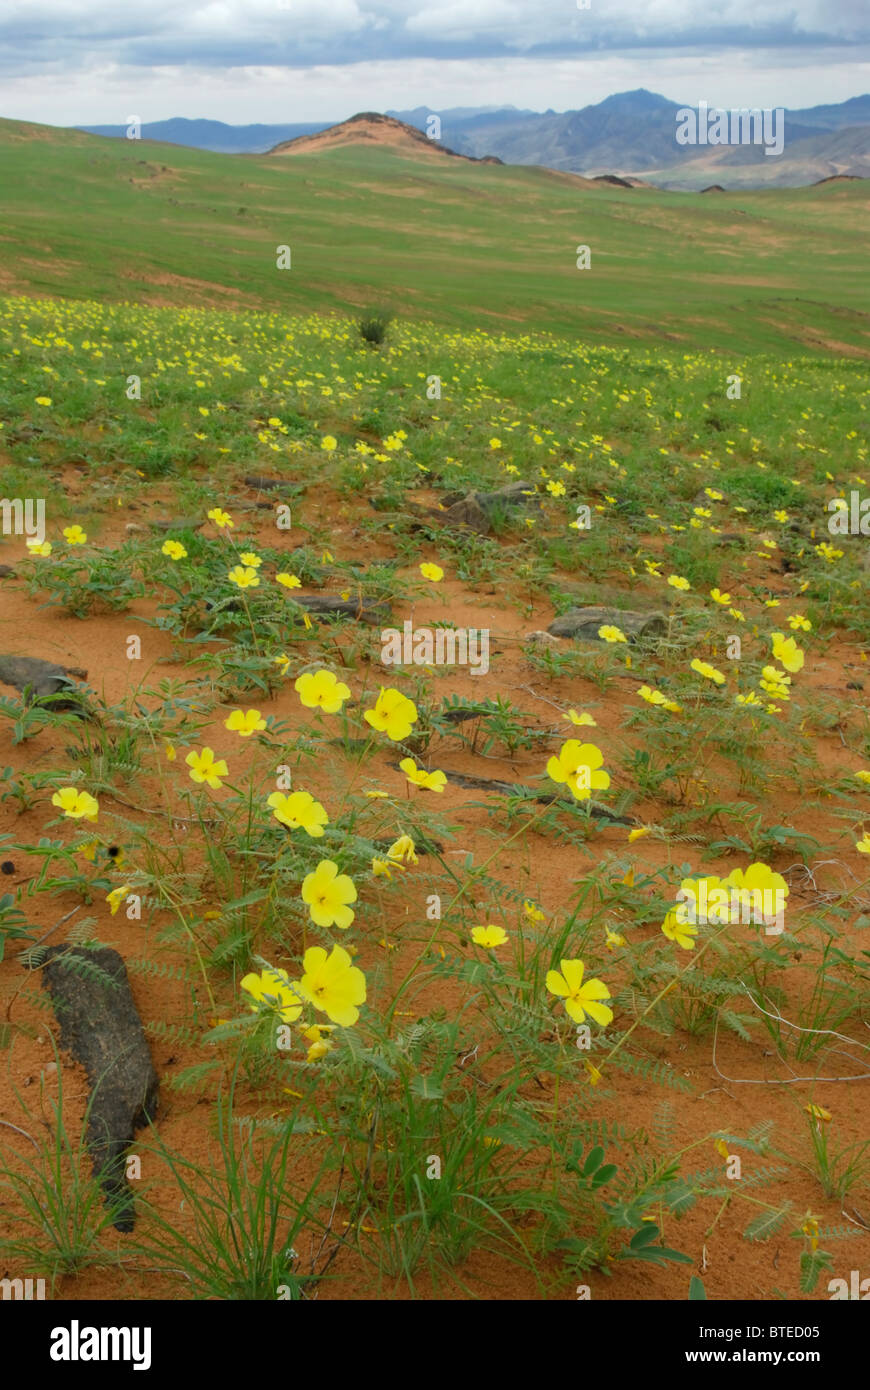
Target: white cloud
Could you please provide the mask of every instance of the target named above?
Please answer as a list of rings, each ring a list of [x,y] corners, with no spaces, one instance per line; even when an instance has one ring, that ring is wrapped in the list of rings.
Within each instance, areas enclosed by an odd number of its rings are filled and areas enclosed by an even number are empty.
[[[692,103],[706,93],[719,105],[801,105],[837,100],[869,90],[870,8],[864,0],[719,0],[713,8],[691,0],[590,0],[590,10],[577,10],[575,0],[145,0],[0,0],[0,71],[3,75],[2,114],[56,123],[118,123],[133,109],[149,120],[175,115],[208,116],[236,123],[334,119],[361,109],[406,108],[425,103],[577,108],[621,90],[643,86]]]
[[[235,124],[341,120],[361,110],[409,109],[427,103],[434,112],[461,105],[513,105],[535,109],[577,109],[616,92],[644,86],[682,103],[694,104],[702,98],[718,106],[799,106],[836,101],[870,90],[870,50],[840,49],[809,55],[801,49],[765,53],[742,51],[633,52],[574,58],[502,58],[485,60],[419,59],[299,68],[265,66],[198,68],[168,64],[145,69],[95,63],[80,73],[58,69],[49,80],[33,73],[5,85],[2,115],[61,125],[123,124],[132,112],[147,122],[175,116],[207,117]]]

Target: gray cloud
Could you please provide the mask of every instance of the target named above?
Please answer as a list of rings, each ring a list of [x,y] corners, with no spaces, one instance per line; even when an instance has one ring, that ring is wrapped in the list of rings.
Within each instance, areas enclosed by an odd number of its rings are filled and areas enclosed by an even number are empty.
[[[299,68],[421,58],[461,60],[584,55],[642,49],[804,48],[870,43],[870,10],[864,0],[723,0],[703,10],[696,0],[590,0],[589,10],[578,10],[576,0],[192,0],[187,4],[158,0],[126,9],[115,0],[11,0],[0,17],[0,69],[9,76],[40,72],[69,72],[98,65],[139,69],[159,66],[217,68],[250,66]]]

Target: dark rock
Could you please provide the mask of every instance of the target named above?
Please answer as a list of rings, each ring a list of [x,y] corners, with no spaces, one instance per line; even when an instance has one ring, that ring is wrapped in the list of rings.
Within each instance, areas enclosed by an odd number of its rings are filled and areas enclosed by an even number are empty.
[[[601,606],[572,608],[555,619],[546,630],[552,636],[590,641],[604,641],[598,635],[599,628],[604,625],[618,627],[630,641],[650,640],[663,637],[667,629],[667,620],[661,612],[640,612]]]
[[[85,1067],[91,1090],[86,1137],[94,1162],[94,1170],[107,1197],[120,1205],[115,1227],[125,1232],[134,1229],[134,1206],[126,1182],[125,1154],[137,1130],[157,1115],[158,1082],[140,1018],[132,995],[124,963],[119,954],[110,948],[86,948],[69,944],[45,949],[48,962],[42,970],[43,983],[49,991],[60,1028],[60,1045]]]
[[[615,187],[632,188],[632,184],[624,178],[611,174],[601,174],[603,175],[593,176],[594,181],[608,184]]]
[[[160,519],[150,522],[151,529],[161,532],[192,531],[198,530],[206,523],[204,518],[183,518],[181,519]]]
[[[492,528],[490,518],[474,494],[468,496],[454,503],[443,512],[434,511],[434,518],[441,518],[443,524],[453,527],[470,529],[481,535],[488,535]]]
[[[294,596],[293,601],[310,613],[322,615],[335,615],[354,619],[376,625],[390,616],[390,604],[366,598],[353,598],[346,600],[334,595]]]
[[[266,491],[276,489],[285,486],[285,480],[255,475],[249,475],[244,477],[244,482],[247,486],[256,490]]]
[[[12,567],[4,564],[0,564],[0,578],[12,578],[16,577],[16,572]]]
[[[408,508],[413,514],[439,524],[460,529],[466,529],[485,536],[491,533],[494,520],[514,508],[540,510],[540,502],[535,493],[534,485],[524,481],[517,481],[491,493],[470,492],[464,495],[453,492],[446,495],[439,508],[419,507],[410,503]]]
[[[75,694],[75,698],[51,699],[51,708],[59,710],[72,710],[83,712],[84,706],[83,692],[79,691],[69,676],[78,672],[35,658],[6,655],[0,655],[0,683],[12,686],[22,692],[29,688],[32,697],[55,697],[67,691]]]

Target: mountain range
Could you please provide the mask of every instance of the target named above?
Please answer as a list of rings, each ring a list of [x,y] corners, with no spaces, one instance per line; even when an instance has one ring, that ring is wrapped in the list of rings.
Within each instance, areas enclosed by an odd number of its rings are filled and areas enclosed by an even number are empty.
[[[697,190],[714,183],[730,188],[805,186],[831,177],[870,177],[870,95],[856,96],[841,103],[784,111],[785,144],[782,154],[769,158],[763,145],[679,145],[676,140],[678,103],[644,89],[612,95],[599,103],[566,112],[520,110],[514,107],[391,110],[385,114],[420,132],[431,128],[433,114],[440,118],[440,144],[447,149],[472,158],[497,158],[508,164],[538,165],[592,177],[607,174],[639,179],[663,188]],[[334,122],[233,126],[218,121],[175,119],[142,125],[142,138],[228,153],[267,153],[292,141],[331,130]],[[124,137],[124,126],[89,126],[78,128],[104,136]]]

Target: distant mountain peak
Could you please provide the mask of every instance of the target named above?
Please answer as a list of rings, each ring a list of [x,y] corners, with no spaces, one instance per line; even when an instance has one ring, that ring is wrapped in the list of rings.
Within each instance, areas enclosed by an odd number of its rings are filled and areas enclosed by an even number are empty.
[[[679,106],[674,102],[660,94],[654,93],[642,87],[631,91],[613,94],[597,104],[599,108],[618,106],[624,109],[630,107],[637,109],[661,109]]]

